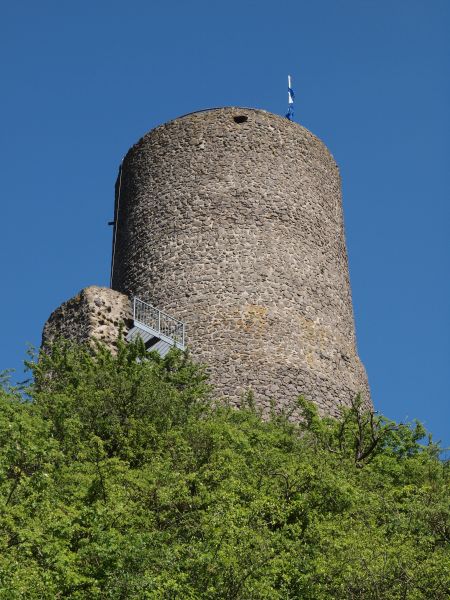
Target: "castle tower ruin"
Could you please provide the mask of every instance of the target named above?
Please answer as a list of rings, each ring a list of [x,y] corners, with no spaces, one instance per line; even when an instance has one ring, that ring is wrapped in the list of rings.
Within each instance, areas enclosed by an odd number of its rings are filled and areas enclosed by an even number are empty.
[[[300,393],[317,404],[323,413],[334,415],[360,392],[369,406],[370,398],[366,374],[357,354],[342,209],[340,175],[333,157],[322,142],[302,126],[266,111],[244,108],[220,108],[193,113],[161,125],[145,135],[125,156],[116,186],[115,224],[111,288],[132,298],[136,296],[185,322],[191,355],[207,364],[218,393],[239,406],[246,391],[253,390],[256,402],[267,414],[273,402],[277,408],[287,407]]]

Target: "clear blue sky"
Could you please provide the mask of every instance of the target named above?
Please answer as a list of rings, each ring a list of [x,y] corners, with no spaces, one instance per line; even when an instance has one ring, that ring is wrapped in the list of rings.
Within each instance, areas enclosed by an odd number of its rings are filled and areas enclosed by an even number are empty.
[[[201,108],[231,105],[259,107],[282,115],[286,109],[286,75],[294,75],[297,119],[326,142],[340,166],[343,180],[344,207],[359,350],[366,365],[376,407],[392,419],[418,418],[449,446],[450,330],[449,289],[450,284],[449,211],[450,2],[446,0],[388,0],[196,1],[153,2],[148,0],[50,1],[2,1],[0,30],[2,102],[1,121],[1,223],[0,368],[17,368],[20,379],[27,341],[39,345],[42,325],[54,308],[89,284],[109,284],[111,229],[106,225],[113,215],[113,187],[121,157],[142,134],[162,122]]]

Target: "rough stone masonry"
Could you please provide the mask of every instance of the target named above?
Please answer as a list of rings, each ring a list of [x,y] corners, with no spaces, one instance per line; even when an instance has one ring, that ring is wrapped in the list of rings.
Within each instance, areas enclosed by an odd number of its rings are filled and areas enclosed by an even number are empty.
[[[200,111],[171,121],[147,133],[126,155],[116,187],[112,285],[119,307],[135,296],[186,322],[188,343],[193,357],[208,365],[218,395],[239,406],[246,391],[253,390],[256,404],[267,414],[273,402],[278,409],[288,408],[300,393],[317,404],[323,414],[335,415],[361,391],[367,405],[371,405],[366,373],[357,353],[343,220],[340,178],[337,164],[323,143],[306,129],[286,119],[261,110],[234,107]],[[76,317],[65,318],[56,310],[45,327],[44,341],[59,333],[81,340]],[[108,290],[96,294],[108,296]],[[80,320],[88,321],[87,313]]]
[[[80,343],[88,343],[93,340],[99,341],[113,349],[117,346],[120,328],[122,327],[124,332],[132,326],[132,313],[130,300],[127,296],[111,289],[97,286],[90,286],[80,291],[76,296],[65,302],[53,312],[43,328],[43,345],[51,344],[56,338],[61,337],[74,340]]]

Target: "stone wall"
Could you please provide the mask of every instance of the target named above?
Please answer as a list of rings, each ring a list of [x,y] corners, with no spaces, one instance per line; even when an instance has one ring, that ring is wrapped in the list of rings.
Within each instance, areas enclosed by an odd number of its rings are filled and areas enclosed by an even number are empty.
[[[135,295],[187,323],[187,341],[195,358],[208,364],[218,392],[239,406],[246,390],[253,389],[257,403],[267,413],[272,400],[281,409],[301,393],[317,403],[322,412],[334,415],[360,391],[367,404],[371,403],[366,374],[357,355],[341,201],[340,178],[336,163],[324,144],[302,126],[259,109],[227,108],[194,113],[162,125],[145,135],[126,155],[116,189],[116,238],[113,269],[113,288],[129,296]]]
[[[45,325],[43,330],[42,343],[44,347],[58,337],[62,337],[81,343],[85,343],[94,340],[101,341],[113,349],[116,347],[121,324],[125,327],[124,333],[132,326],[132,312],[130,300],[126,295],[108,288],[91,286],[80,291],[78,295],[65,302],[52,313]]]

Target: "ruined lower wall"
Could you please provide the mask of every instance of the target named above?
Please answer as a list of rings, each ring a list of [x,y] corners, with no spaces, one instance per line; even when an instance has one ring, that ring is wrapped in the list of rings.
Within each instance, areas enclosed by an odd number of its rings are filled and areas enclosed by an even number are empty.
[[[235,339],[241,342],[238,359],[234,365],[227,364],[225,353],[221,365],[214,353],[206,357],[206,366],[218,397],[222,397],[236,407],[240,406],[246,392],[252,390],[258,405],[264,408],[263,412],[267,416],[273,401],[277,409],[292,407],[292,403],[300,394],[315,403],[323,415],[339,416],[339,405],[346,405],[361,391],[368,406],[367,398],[371,396],[366,383],[365,373],[351,345],[346,348],[347,354],[341,354],[339,369],[335,364],[338,359],[335,355],[333,340],[324,338],[322,342],[323,353],[321,362],[316,362],[313,353],[309,357],[314,375],[312,380],[311,370],[304,372],[285,358],[287,348],[274,348],[272,359],[273,368],[268,372],[264,367],[252,369],[255,363],[255,356],[246,345],[242,330],[265,325],[268,318],[254,307],[240,317]],[[133,324],[131,302],[128,296],[108,288],[92,286],[82,290],[74,297],[65,302],[51,314],[43,329],[42,343],[43,347],[60,337],[87,344],[94,340],[102,342],[112,349],[116,348],[121,326],[124,336]],[[314,332],[308,333],[313,324],[306,321],[301,325],[305,338]],[[193,357],[203,362],[206,356],[199,356],[195,348],[191,348]],[[347,373],[347,378],[342,378],[342,372]],[[279,361],[279,355],[284,359]]]
[[[78,295],[65,302],[51,314],[43,329],[42,342],[43,347],[57,338],[61,337],[81,343],[85,343],[96,340],[104,343],[113,349],[117,346],[117,341],[121,324],[123,325],[125,334],[132,325],[132,315],[131,304],[128,296],[108,288],[91,286],[80,291]]]

